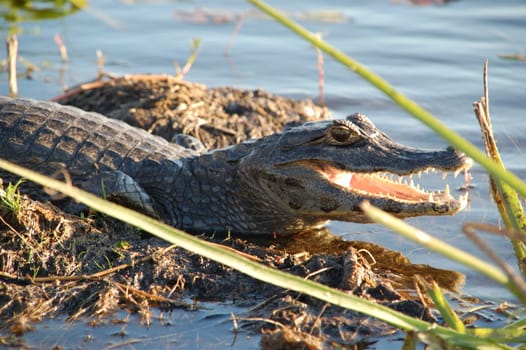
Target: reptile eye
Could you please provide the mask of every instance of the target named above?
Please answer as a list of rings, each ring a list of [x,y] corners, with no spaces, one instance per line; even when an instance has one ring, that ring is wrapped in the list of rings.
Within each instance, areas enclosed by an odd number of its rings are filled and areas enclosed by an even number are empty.
[[[327,138],[329,143],[335,145],[347,145],[355,142],[359,140],[360,136],[353,130],[347,127],[343,126],[333,126],[328,130]]]

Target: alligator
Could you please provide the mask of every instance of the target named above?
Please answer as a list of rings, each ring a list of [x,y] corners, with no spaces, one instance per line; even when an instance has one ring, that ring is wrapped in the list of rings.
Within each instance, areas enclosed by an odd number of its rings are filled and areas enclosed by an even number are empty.
[[[364,115],[355,113],[345,119],[308,122],[265,137],[206,152],[183,147],[118,120],[110,119],[100,114],[50,102],[0,97],[0,157],[51,176],[63,175],[76,186],[113,201],[138,209],[178,228],[191,232],[224,232],[250,234],[288,234],[321,227],[331,220],[355,222],[370,222],[359,207],[364,200],[400,218],[427,215],[452,215],[463,209],[467,202],[467,193],[455,199],[447,188],[442,191],[427,191],[414,185],[413,176],[429,170],[458,173],[467,173],[473,162],[463,154],[451,147],[443,150],[422,150],[398,144],[380,130]],[[27,183],[21,187],[27,193],[39,200],[66,201],[45,192],[38,186]],[[6,181],[15,181],[16,177],[0,169],[0,176]],[[67,211],[79,210],[78,204],[62,202]]]

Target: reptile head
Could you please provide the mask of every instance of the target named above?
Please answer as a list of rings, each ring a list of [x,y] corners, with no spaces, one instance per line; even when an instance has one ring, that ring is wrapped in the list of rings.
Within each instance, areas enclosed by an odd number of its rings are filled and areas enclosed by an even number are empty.
[[[364,200],[400,218],[427,215],[452,215],[463,209],[467,203],[467,193],[456,199],[451,194],[447,185],[440,191],[420,188],[413,178],[430,171],[452,172],[456,175],[462,172],[467,176],[473,161],[451,147],[444,150],[433,151],[411,148],[396,143],[380,130],[366,117],[360,114],[354,114],[343,120],[333,120],[308,123],[286,130],[274,141],[255,151],[256,147],[239,163],[240,170],[256,184],[250,190],[250,197],[262,196],[264,204],[251,214],[265,221],[269,210],[273,211],[273,216],[283,218],[275,222],[283,228],[273,228],[273,232],[290,232],[323,224],[328,220],[359,222],[368,222],[359,205]]]

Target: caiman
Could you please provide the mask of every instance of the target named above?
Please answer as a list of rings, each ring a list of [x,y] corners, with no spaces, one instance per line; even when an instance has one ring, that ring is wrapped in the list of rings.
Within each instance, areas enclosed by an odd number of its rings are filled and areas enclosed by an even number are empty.
[[[368,222],[359,205],[364,200],[400,218],[424,215],[451,215],[463,209],[467,202],[467,193],[454,199],[447,188],[443,191],[427,191],[414,185],[412,176],[430,170],[459,173],[468,171],[472,164],[471,160],[451,147],[444,150],[430,151],[406,147],[395,142],[363,115],[356,113],[344,119],[309,122],[272,135],[204,153],[172,143],[120,121],[107,118],[102,115],[50,102],[0,97],[0,157],[48,175],[64,174],[74,185],[119,203],[139,209],[181,229],[192,232],[224,232],[258,234],[277,234],[294,233],[319,227],[331,220]],[[37,187],[27,183],[22,186],[23,190],[41,200],[57,200]],[[5,181],[16,181],[15,177],[4,171],[0,172]]]

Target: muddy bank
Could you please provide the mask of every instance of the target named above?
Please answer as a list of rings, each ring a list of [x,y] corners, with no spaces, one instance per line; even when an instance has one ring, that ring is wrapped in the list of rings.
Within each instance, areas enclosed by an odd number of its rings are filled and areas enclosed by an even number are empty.
[[[326,107],[321,107],[308,100],[294,100],[275,95],[261,90],[244,90],[228,87],[208,88],[202,84],[192,83],[167,76],[145,75],[136,75],[108,80],[82,84],[55,98],[56,102],[75,106],[87,111],[95,111],[112,118],[123,120],[131,125],[145,129],[170,141],[174,135],[182,133],[196,137],[209,149],[218,148],[237,143],[253,138],[260,138],[281,130],[285,127],[297,125],[304,122],[330,118],[330,113]]]
[[[48,203],[41,203],[24,196],[14,202],[5,196],[0,212],[0,316],[4,329],[14,334],[22,334],[31,328],[30,322],[64,314],[73,319],[87,315],[97,319],[110,315],[114,310],[123,309],[140,313],[145,323],[149,323],[150,307],[198,309],[200,301],[229,301],[251,308],[245,315],[238,315],[240,325],[256,332],[263,331],[262,346],[274,349],[283,343],[314,348],[324,344],[353,344],[365,337],[378,336],[393,333],[391,327],[350,311],[329,305],[308,297],[260,282],[229,268],[140,232],[134,228],[96,213],[81,217],[73,216]],[[208,89],[201,85],[158,76],[137,76],[82,85],[56,100],[124,120],[168,139],[179,133],[188,133],[202,140],[207,148],[214,148],[269,134],[291,124],[328,117],[328,111],[308,101],[295,101],[260,91],[247,91],[230,88]],[[453,289],[463,280],[461,274],[413,264],[401,254],[370,243],[345,241],[324,230],[286,237],[223,237],[203,235],[203,239],[232,248],[266,265],[304,277],[386,305],[416,317],[433,320],[432,313],[423,304],[414,289],[416,275],[436,279],[444,288]],[[195,303],[181,302],[191,297]],[[9,191],[4,183],[4,194]]]
[[[17,215],[3,208],[1,230],[0,316],[3,325],[16,334],[23,334],[30,322],[64,314],[73,319],[83,316],[92,316],[95,320],[111,315],[117,308],[140,313],[145,324],[149,324],[150,307],[159,307],[166,311],[172,308],[199,309],[201,301],[231,301],[235,304],[252,307],[251,311],[238,316],[240,325],[257,333],[262,328],[267,330],[265,334],[275,343],[276,332],[309,333],[317,328],[316,342],[354,343],[363,337],[378,336],[393,333],[392,328],[351,311],[328,305],[315,299],[260,282],[223,265],[173,246],[159,239],[143,235],[134,228],[98,214],[83,219],[64,213],[54,206],[23,197]],[[327,231],[305,233],[297,240],[278,237],[253,238],[249,237],[213,238],[205,235],[201,238],[238,250],[269,266],[314,280],[389,306],[416,317],[432,320],[432,315],[412,293],[415,274],[439,280],[444,285],[452,287],[461,281],[461,275],[421,265],[413,265],[401,254],[370,243],[344,241]],[[255,318],[271,320],[285,326],[276,328],[267,322],[249,320]],[[191,297],[196,303],[181,302]],[[376,263],[371,267],[370,259],[375,259]]]

